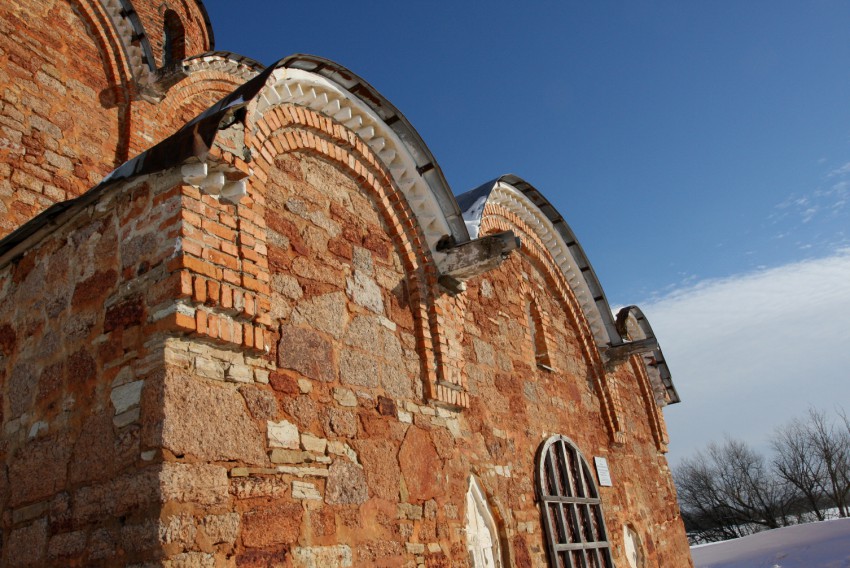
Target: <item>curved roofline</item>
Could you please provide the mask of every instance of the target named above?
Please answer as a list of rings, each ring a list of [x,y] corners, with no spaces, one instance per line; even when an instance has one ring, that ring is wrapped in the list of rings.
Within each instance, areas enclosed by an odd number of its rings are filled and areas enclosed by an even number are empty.
[[[194,0],[199,9],[203,17],[206,29],[208,35],[209,43],[208,51],[215,51],[215,40],[214,33],[211,21],[207,10],[202,0]]]
[[[294,54],[279,61],[275,66],[301,70],[318,75],[334,83],[370,108],[401,140],[415,162],[417,172],[428,184],[451,230],[451,235],[458,244],[469,241],[470,237],[463,220],[461,210],[437,161],[417,131],[403,114],[371,85],[365,80],[342,65],[321,57],[305,54]]]
[[[610,306],[598,278],[576,236],[561,214],[536,188],[518,176],[511,174],[505,174],[457,197],[457,201],[463,213],[464,220],[471,235],[477,237],[486,204],[491,194],[500,183],[505,183],[523,194],[549,221],[557,232],[566,247],[572,262],[577,268],[592,299],[592,305],[603,325],[607,337],[601,338],[594,335],[598,347],[602,348],[623,344],[623,339],[617,331]],[[595,318],[587,312],[587,305],[579,301],[587,319],[592,322]],[[569,275],[564,275],[569,281]]]
[[[653,330],[648,320],[639,307],[635,305],[631,305],[623,308],[618,311],[616,318],[616,326],[620,335],[624,337],[628,337],[627,322],[630,315],[634,318],[645,338],[650,339],[657,340]],[[669,398],[669,404],[679,403],[681,400],[672,381],[672,377],[660,346],[659,346],[651,352],[651,360],[646,362],[647,356],[643,355],[646,363],[654,367],[658,370],[660,378]]]

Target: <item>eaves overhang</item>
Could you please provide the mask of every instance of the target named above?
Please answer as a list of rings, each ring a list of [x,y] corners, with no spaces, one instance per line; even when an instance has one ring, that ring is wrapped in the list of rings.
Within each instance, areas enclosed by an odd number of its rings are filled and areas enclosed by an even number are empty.
[[[660,382],[666,393],[666,404],[673,404],[682,402],[673,383],[671,373],[667,364],[660,346],[658,346],[655,334],[648,320],[639,307],[633,305],[622,308],[618,311],[615,322],[619,333],[623,336],[635,341],[644,340],[656,340],[656,348],[641,355],[651,376]],[[630,320],[637,325],[638,331],[630,330]]]

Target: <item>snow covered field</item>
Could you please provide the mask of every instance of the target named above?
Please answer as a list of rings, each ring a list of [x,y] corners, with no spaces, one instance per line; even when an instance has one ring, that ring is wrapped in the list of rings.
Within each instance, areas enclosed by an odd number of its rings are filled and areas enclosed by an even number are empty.
[[[763,532],[737,539],[722,542],[696,546],[691,548],[692,556],[696,568],[850,568],[850,518],[797,525]]]

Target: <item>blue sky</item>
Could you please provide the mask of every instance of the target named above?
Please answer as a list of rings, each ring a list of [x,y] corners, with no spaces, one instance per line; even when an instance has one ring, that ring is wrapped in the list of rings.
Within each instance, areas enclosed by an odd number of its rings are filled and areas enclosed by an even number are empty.
[[[718,331],[747,328],[753,320],[739,321],[766,280],[776,284],[777,295],[757,294],[761,313],[788,315],[796,293],[821,299],[817,306],[800,307],[797,321],[780,320],[801,337],[817,338],[829,328],[822,320],[848,298],[850,283],[818,274],[824,266],[841,275],[850,242],[850,23],[850,2],[723,1],[703,2],[443,2],[305,2],[205,0],[215,31],[217,48],[247,55],[267,64],[292,53],[309,53],[335,60],[366,79],[403,112],[427,143],[457,194],[504,173],[516,173],[540,189],[568,220],[586,251],[613,305],[640,303],[656,328],[684,402],[668,410],[674,457],[720,434],[725,422],[716,408],[732,408],[726,394],[709,389],[716,374],[741,382],[779,391],[805,373],[806,351],[792,365],[768,340],[778,320],[760,316],[752,335],[766,338],[743,352],[738,344],[711,345],[720,351],[709,365],[701,357],[709,335],[728,342],[736,334]],[[828,336],[817,343],[836,341],[819,374],[832,382],[809,387],[819,396],[790,398],[786,413],[761,420],[770,425],[747,430],[757,444],[797,406],[822,405],[823,394],[850,402],[850,389],[835,378],[850,365],[850,349]],[[784,360],[780,370],[750,365],[753,360]],[[722,318],[708,329],[693,324],[695,317]],[[813,278],[794,280],[809,270]]]

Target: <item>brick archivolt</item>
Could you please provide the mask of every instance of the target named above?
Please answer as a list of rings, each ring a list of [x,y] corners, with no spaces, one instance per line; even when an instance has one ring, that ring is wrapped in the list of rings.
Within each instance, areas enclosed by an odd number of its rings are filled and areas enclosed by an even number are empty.
[[[268,108],[288,103],[305,107],[343,126],[378,157],[382,169],[388,172],[395,185],[402,194],[421,228],[425,244],[437,263],[445,256],[437,250],[437,243],[446,235],[455,236],[425,173],[420,172],[410,148],[400,137],[374,110],[353,94],[332,81],[318,74],[298,69],[281,67],[274,71],[266,87],[254,100],[249,107],[249,121],[251,116],[262,117]],[[249,123],[248,130],[256,133],[258,125]],[[466,235],[459,236],[459,243],[469,239]]]
[[[607,374],[588,321],[568,281],[560,263],[553,256],[552,240],[561,237],[540,229],[546,226],[539,216],[528,213],[540,210],[532,204],[523,204],[524,196],[507,196],[495,199],[491,196],[484,209],[479,234],[512,230],[519,236],[523,244],[521,251],[542,273],[553,294],[577,332],[585,359],[592,371],[600,400],[602,413],[611,438],[616,443],[623,443],[625,439],[621,418],[622,414],[622,404],[613,378]],[[513,190],[506,184],[508,191]]]
[[[377,205],[402,261],[409,285],[409,302],[415,323],[417,346],[421,359],[426,398],[454,407],[468,407],[469,401],[465,386],[455,367],[449,363],[449,356],[443,332],[443,313],[432,295],[437,286],[437,272],[424,229],[407,198],[379,154],[352,131],[337,121],[305,106],[288,103],[263,106],[262,112],[248,118],[253,127],[253,135],[245,141],[255,157],[253,164],[254,177],[248,197],[255,203],[257,217],[264,206],[268,176],[277,156],[291,152],[306,152],[321,156],[348,170]]]
[[[131,76],[138,81],[146,78],[152,69],[151,64],[154,62],[148,62],[149,55],[143,48],[147,41],[144,37],[141,41],[133,41],[137,37],[144,34],[144,30],[140,29],[141,25],[138,21],[134,22],[129,12],[125,10],[121,0],[97,0],[99,4],[107,15],[121,46],[125,61],[130,71]]]

